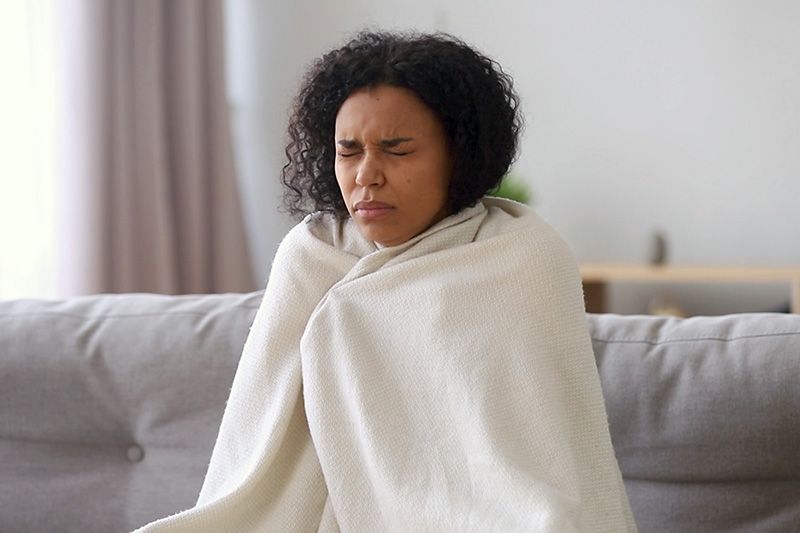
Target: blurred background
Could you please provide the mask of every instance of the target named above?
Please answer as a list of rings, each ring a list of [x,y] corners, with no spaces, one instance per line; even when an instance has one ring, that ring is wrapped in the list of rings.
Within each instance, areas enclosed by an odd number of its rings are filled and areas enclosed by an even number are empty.
[[[648,263],[655,247],[665,250],[667,264],[776,267],[800,266],[800,5],[789,0],[567,1],[377,0],[344,2],[229,0],[10,0],[0,4],[0,280],[0,298],[65,297],[96,292],[204,293],[253,290],[264,286],[277,244],[293,223],[280,209],[280,174],[289,108],[303,72],[314,59],[361,28],[451,32],[496,60],[515,80],[527,125],[513,174],[531,192],[532,206],[566,238],[580,263]],[[606,310],[623,313],[643,313],[655,297],[677,302],[688,315],[788,309],[785,282],[706,284],[611,284]]]

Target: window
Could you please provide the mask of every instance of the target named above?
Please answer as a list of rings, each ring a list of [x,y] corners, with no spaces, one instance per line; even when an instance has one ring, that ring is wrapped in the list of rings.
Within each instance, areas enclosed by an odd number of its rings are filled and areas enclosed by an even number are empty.
[[[0,1],[0,66],[3,75],[0,81],[0,200],[0,298],[47,297],[53,293],[55,283],[54,262],[54,192],[55,188],[54,167],[54,62],[52,6],[48,0]]]

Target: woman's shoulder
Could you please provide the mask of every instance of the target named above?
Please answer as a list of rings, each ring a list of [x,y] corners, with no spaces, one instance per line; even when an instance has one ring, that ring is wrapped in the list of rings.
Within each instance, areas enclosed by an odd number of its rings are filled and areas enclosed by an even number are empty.
[[[502,292],[508,301],[517,299],[521,302],[530,301],[547,301],[552,305],[566,306],[576,313],[582,306],[579,268],[572,249],[558,231],[529,207],[508,200],[488,199],[486,206],[488,211],[482,236],[485,247],[485,254],[491,257],[491,269],[498,274],[496,284],[514,288]]]
[[[526,205],[508,199],[489,197],[484,197],[481,201],[487,209],[487,214],[476,234],[475,241],[494,239],[500,239],[508,242],[511,247],[522,254],[534,253],[539,256],[545,252],[552,256],[561,256],[572,261],[572,250],[556,229],[548,223],[533,209]]]
[[[342,253],[359,257],[375,251],[375,244],[363,238],[352,220],[348,217],[341,217],[329,212],[315,212],[309,214],[289,231],[281,242],[280,248],[300,249],[317,253]]]

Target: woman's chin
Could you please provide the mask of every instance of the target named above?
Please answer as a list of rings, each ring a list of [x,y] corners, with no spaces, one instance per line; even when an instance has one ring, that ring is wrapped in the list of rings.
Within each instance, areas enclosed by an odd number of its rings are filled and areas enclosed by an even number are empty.
[[[377,228],[370,224],[359,224],[359,227],[363,236],[367,239],[376,243],[383,247],[387,247],[396,246],[408,240],[408,238],[403,238],[394,233],[390,233],[380,228]]]

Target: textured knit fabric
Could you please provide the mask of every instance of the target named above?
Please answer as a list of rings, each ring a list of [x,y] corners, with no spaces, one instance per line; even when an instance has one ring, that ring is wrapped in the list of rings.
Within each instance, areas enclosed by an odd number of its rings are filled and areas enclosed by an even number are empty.
[[[510,201],[485,198],[480,203],[445,219],[403,245],[379,249],[361,236],[353,221],[313,214],[293,229],[280,245],[263,299],[246,342],[197,506],[141,528],[145,532],[336,532],[485,532],[489,531],[612,532],[635,531],[610,438],[597,370],[590,343],[576,263],[560,237],[528,208]]]

